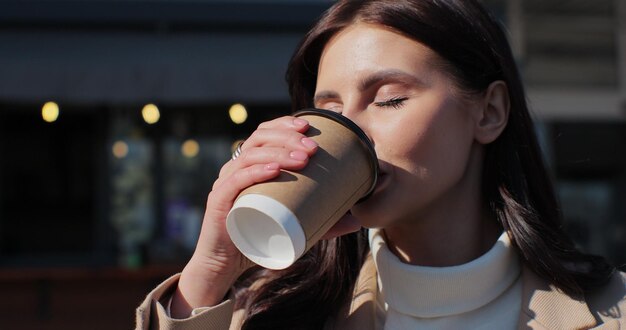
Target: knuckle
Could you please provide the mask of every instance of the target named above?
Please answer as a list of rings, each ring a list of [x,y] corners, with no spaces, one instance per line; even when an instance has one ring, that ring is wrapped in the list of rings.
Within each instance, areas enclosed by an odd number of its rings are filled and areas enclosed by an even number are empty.
[[[222,182],[222,179],[218,178],[219,179],[215,180],[212,186],[212,190],[213,190],[220,186]]]
[[[234,182],[232,183],[237,185],[237,186],[241,184],[241,182],[246,181],[247,177],[248,177],[252,174],[250,166],[245,168],[237,171],[231,176],[231,180]]]
[[[292,134],[291,138],[295,144],[299,146],[301,145],[301,141],[305,136],[305,134],[297,132],[294,132],[294,134]]]
[[[275,127],[281,127],[287,124],[292,122],[294,117],[293,116],[285,115],[269,121],[263,122],[258,125],[257,129],[265,129]]]
[[[262,122],[257,126],[257,130],[260,130],[267,129],[271,126],[271,122],[269,121],[264,121],[266,122]]]
[[[251,154],[251,150],[248,150],[245,152],[242,151],[242,152],[237,159],[238,161],[239,159],[242,163],[246,164],[250,161],[252,157]]]
[[[254,178],[256,173],[257,173],[257,167],[259,166],[252,166],[245,169],[245,177],[250,178]]]
[[[226,172],[227,174],[228,168],[230,168],[230,164],[232,164],[232,160],[231,160],[221,167],[219,172],[218,175],[218,180],[221,176],[222,178]]]
[[[290,123],[294,120],[295,117],[289,115],[286,115],[279,118],[281,119],[279,120],[284,121]]]

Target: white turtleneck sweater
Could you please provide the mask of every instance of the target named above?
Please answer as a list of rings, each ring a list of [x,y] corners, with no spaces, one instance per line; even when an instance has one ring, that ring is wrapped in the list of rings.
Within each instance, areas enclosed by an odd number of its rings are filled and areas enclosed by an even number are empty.
[[[516,329],[521,307],[521,269],[520,262],[507,234],[503,233],[491,249],[480,257],[466,264],[448,267],[432,267],[416,266],[403,263],[390,251],[384,240],[381,230],[370,230],[370,245],[378,273],[377,312],[377,322],[380,328],[389,329]]]

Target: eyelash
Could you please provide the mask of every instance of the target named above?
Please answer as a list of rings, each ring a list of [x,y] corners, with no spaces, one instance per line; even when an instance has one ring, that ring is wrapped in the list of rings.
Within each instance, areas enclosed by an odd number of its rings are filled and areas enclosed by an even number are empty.
[[[374,102],[374,105],[378,107],[386,107],[396,109],[400,109],[404,104],[404,100],[405,102],[408,98],[406,97],[395,97],[384,101],[378,102]]]

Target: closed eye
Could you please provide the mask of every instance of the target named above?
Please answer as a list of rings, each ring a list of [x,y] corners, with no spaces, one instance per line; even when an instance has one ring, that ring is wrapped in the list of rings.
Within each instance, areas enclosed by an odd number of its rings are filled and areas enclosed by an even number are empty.
[[[399,109],[403,106],[405,101],[408,100],[408,97],[396,97],[383,101],[378,102],[374,102],[374,105],[378,107],[384,108],[388,108]]]

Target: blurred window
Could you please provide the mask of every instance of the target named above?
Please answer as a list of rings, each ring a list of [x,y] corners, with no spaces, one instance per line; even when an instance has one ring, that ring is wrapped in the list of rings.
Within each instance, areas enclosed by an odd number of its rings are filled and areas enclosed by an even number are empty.
[[[535,0],[522,0],[524,33],[523,38],[525,52],[522,63],[527,81],[531,86],[550,87],[616,87],[618,82],[617,45],[616,35],[618,24],[616,1],[608,0],[581,1],[575,0],[559,0],[555,1]]]

